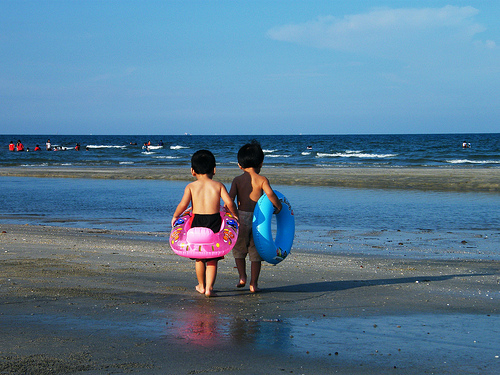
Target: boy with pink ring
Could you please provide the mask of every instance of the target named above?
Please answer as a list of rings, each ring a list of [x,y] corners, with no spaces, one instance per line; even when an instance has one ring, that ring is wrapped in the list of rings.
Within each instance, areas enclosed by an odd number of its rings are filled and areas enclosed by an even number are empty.
[[[171,222],[172,227],[181,214],[192,204],[192,211],[194,215],[191,227],[206,227],[211,229],[215,232],[219,231],[222,223],[220,213],[220,202],[221,198],[235,218],[238,218],[237,210],[233,199],[230,198],[226,189],[223,184],[212,179],[215,173],[216,167],[216,163],[214,155],[209,150],[199,150],[192,155],[191,162],[191,174],[196,177],[196,181],[192,182],[186,186],[183,196],[173,215]],[[199,293],[209,297],[215,296],[213,288],[216,279],[218,262],[219,258],[197,259],[195,266],[198,284],[195,288]]]

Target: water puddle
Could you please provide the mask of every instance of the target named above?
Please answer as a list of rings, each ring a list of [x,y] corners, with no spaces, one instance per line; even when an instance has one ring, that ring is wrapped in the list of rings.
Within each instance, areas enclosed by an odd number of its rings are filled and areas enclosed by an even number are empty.
[[[111,316],[107,317],[70,316],[41,314],[32,315],[2,316],[3,319],[20,322],[25,325],[38,324],[62,330],[80,330],[92,335],[112,335],[133,337],[210,349],[236,348],[257,350],[268,354],[302,356],[313,358],[365,363],[378,362],[383,358],[398,367],[404,367],[424,359],[430,363],[449,363],[458,362],[479,367],[500,367],[500,347],[498,343],[500,332],[497,316],[464,314],[440,314],[392,315],[357,317],[327,317],[312,319],[302,317],[290,318],[267,318],[245,319],[211,312],[199,307],[176,310],[151,310],[139,316],[131,314],[119,314],[116,319]]]

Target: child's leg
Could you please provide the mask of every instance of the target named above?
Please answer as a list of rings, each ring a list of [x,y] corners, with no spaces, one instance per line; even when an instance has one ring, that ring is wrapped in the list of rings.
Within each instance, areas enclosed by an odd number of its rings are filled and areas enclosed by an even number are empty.
[[[206,265],[205,264],[202,260],[197,259],[195,264],[196,274],[198,282],[198,284],[195,288],[199,293],[204,294],[206,289],[205,284]]]
[[[259,292],[260,290],[258,287],[258,281],[261,269],[261,261],[252,261],[251,264],[251,274],[250,287],[250,291],[253,293]]]
[[[246,268],[246,262],[245,258],[235,258],[235,261],[236,265],[239,275],[239,282],[236,287],[244,287],[246,284],[247,279]]]
[[[218,260],[211,260],[206,263],[206,277],[205,296],[210,297],[216,295],[213,291],[213,287],[216,279],[217,274],[217,270]]]

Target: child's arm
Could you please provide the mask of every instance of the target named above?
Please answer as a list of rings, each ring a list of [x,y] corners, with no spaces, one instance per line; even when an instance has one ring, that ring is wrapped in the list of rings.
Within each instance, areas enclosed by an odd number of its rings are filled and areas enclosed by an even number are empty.
[[[232,198],[230,194],[227,191],[224,185],[222,183],[221,185],[221,197],[225,205],[237,220],[239,220],[238,211],[236,206],[234,202],[234,197]],[[232,186],[231,189],[232,191]]]
[[[182,198],[173,215],[171,222],[171,226],[173,227],[175,222],[178,218],[188,207],[191,201],[191,196],[192,198],[191,191],[189,184],[185,189],[184,194]]]
[[[231,200],[234,201],[235,198],[237,194],[237,188],[236,179],[233,179],[230,189],[229,194]]]
[[[274,213],[277,214],[281,211],[282,207],[282,205],[280,201],[272,189],[272,188],[267,178],[264,178],[263,184],[262,185],[262,189],[269,199],[275,208],[276,208]]]

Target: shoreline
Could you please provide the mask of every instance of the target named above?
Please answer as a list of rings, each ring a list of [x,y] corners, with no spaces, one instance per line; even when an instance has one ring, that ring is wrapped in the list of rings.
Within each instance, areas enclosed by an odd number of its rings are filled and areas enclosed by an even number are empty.
[[[410,189],[426,191],[485,192],[500,193],[500,168],[341,168],[268,168],[264,165],[262,172],[270,181],[274,185],[330,186],[337,187],[375,189]],[[7,177],[64,178],[99,179],[137,179],[191,181],[192,177],[189,171],[189,167],[155,168],[108,167],[84,167],[80,168],[62,167],[1,167],[0,176]],[[237,168],[227,168],[219,167],[214,178],[224,183],[230,183],[234,177],[242,172]]]
[[[44,226],[0,224],[0,368],[3,372],[43,374],[88,373],[188,374],[205,372],[234,373],[373,374],[393,372],[408,374],[434,373],[497,374],[500,369],[500,349],[493,344],[500,333],[496,320],[500,314],[500,262],[473,260],[419,260],[310,253],[305,249],[295,251],[283,262],[276,266],[263,264],[260,282],[262,293],[252,294],[246,288],[236,289],[237,275],[231,255],[220,262],[216,286],[219,298],[205,298],[194,291],[196,280],[193,262],[175,255],[157,233],[65,228]]]

